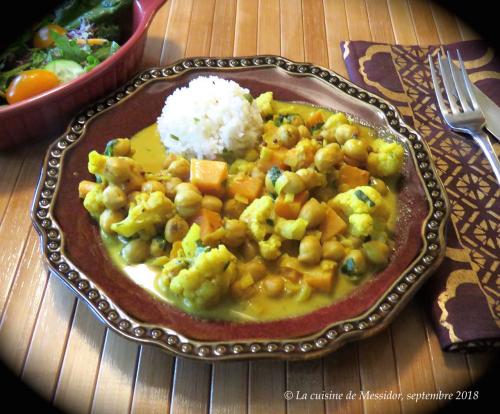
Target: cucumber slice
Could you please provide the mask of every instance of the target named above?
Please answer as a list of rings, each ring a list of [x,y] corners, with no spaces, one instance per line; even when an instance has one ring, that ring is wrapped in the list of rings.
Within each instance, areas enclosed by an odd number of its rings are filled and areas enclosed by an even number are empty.
[[[69,82],[84,73],[84,70],[82,66],[75,62],[70,60],[58,59],[60,60],[55,60],[47,64],[47,65],[43,68],[54,73],[59,79],[63,83]]]

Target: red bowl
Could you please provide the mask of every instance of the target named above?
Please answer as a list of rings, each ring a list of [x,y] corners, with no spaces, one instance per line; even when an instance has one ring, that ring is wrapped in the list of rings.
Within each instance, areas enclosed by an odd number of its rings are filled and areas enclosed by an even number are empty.
[[[72,81],[16,104],[0,106],[0,149],[10,147],[27,141],[44,138],[60,134],[78,109],[96,99],[108,93],[129,79],[137,69],[143,53],[146,37],[146,31],[155,13],[165,0],[134,0],[133,6],[131,35],[115,54],[89,72]]]

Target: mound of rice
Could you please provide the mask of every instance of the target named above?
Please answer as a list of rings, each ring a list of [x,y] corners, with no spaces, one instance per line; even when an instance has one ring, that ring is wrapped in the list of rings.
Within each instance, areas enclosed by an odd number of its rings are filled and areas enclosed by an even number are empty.
[[[163,143],[169,152],[180,154],[188,158],[212,159],[227,150],[241,156],[248,149],[254,147],[262,132],[263,121],[259,109],[251,97],[249,90],[241,87],[235,82],[222,79],[215,76],[199,77],[192,80],[187,87],[180,88],[167,98],[163,110],[157,122],[159,134]]]

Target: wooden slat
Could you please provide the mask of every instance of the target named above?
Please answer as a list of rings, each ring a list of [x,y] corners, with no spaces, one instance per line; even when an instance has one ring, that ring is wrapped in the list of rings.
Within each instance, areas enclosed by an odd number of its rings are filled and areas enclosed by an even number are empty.
[[[390,393],[396,394],[400,392],[394,357],[391,334],[389,329],[387,329],[374,337],[360,342],[359,345],[359,363],[362,388],[364,392],[381,394]],[[364,412],[368,414],[377,413],[397,413],[401,411],[401,405],[398,399],[389,398],[381,399],[368,398],[363,398]]]
[[[100,364],[106,330],[103,324],[99,322],[85,303],[78,301],[66,348],[54,398],[54,404],[63,411],[81,414],[88,413],[91,407]]]
[[[409,3],[412,16],[413,24],[419,45],[423,46],[427,46],[435,43],[440,40],[438,34],[429,2],[420,0],[409,0]]]
[[[330,68],[347,78],[347,73],[340,46],[340,42],[349,39],[347,21],[344,0],[323,0],[324,6],[325,24],[325,28],[327,43],[329,63]]]
[[[326,35],[324,9],[322,0],[303,0],[302,3],[303,18],[304,38],[304,44],[305,60],[308,62],[314,62],[315,64],[327,67],[329,63]]]
[[[287,380],[286,389],[294,393],[294,398],[287,400],[287,413],[292,414],[296,414],[305,412],[310,413],[321,413],[325,412],[325,400],[319,398],[315,398],[314,395],[320,395],[325,388],[324,384],[323,369],[323,359],[318,359],[313,361],[295,362],[287,362]]]
[[[210,48],[210,52],[212,56],[230,56],[233,54],[234,42],[234,34],[236,10],[236,0],[216,0],[214,18],[214,22],[212,25],[212,40]]]
[[[478,39],[480,38],[479,34],[466,23],[462,20],[460,18],[456,17],[457,22],[462,39],[463,40],[473,40]]]
[[[165,65],[181,58],[184,56],[186,47],[188,33],[190,25],[190,21],[193,3],[193,0],[168,0],[171,2],[169,15],[165,37],[165,41],[163,44],[160,62],[161,65]]]
[[[139,346],[135,343],[108,329],[107,328],[101,362],[99,368],[92,406],[92,413],[98,414],[119,413],[124,413],[129,412],[132,399],[133,385],[135,374]]]
[[[392,27],[394,32],[395,39],[398,44],[407,45],[416,44],[416,37],[413,28],[412,16],[406,0],[388,0],[388,5],[391,18]]]
[[[170,407],[172,378],[174,358],[162,350],[156,347],[146,345],[141,347],[139,361],[135,383],[131,412],[138,414],[146,413],[151,414],[159,414],[169,412]]]
[[[248,414],[265,414],[269,413],[278,414],[286,413],[286,404],[283,396],[286,389],[286,381],[285,364],[280,361],[255,361],[250,363],[249,369]]]
[[[5,150],[0,152],[0,164],[2,167],[2,173],[0,177],[0,224],[2,223],[5,212],[16,182],[28,149],[24,148],[15,150]]]
[[[0,273],[0,313],[3,311],[8,295],[12,286],[13,280],[27,240],[28,232],[32,226],[29,214],[29,209],[33,194],[35,184],[39,174],[42,156],[41,153],[42,145],[36,145],[31,147],[24,161],[11,196],[9,199],[3,219],[0,225],[0,261],[2,265],[2,270]]]
[[[280,13],[281,21],[280,25],[281,29],[281,54],[283,56],[296,61],[304,61],[304,43],[303,34],[302,11],[302,5],[301,0],[288,0],[288,1],[280,3]]]
[[[363,402],[359,398],[361,389],[360,370],[358,356],[358,343],[353,343],[345,346],[324,359],[324,390],[331,391],[340,396],[340,398],[332,398],[325,401],[326,414],[338,414],[359,413],[363,412]],[[354,399],[351,395],[355,395]]]
[[[257,38],[258,16],[258,1],[254,0],[238,0],[237,5],[235,28],[234,53],[235,56],[242,56],[255,54],[257,49]]]
[[[473,383],[478,381],[491,369],[492,365],[498,357],[494,352],[485,352],[481,353],[475,353],[467,355],[467,359],[469,368],[470,376]]]
[[[212,25],[214,17],[215,4],[215,0],[205,0],[207,1],[197,2],[192,12],[186,48],[186,56],[204,56],[209,53],[212,33]]]
[[[245,413],[248,401],[248,366],[248,362],[244,361],[242,362],[227,362],[213,364],[212,371],[212,383],[210,403],[210,412],[219,414]]]
[[[182,358],[176,358],[175,363],[174,380],[170,412],[173,414],[182,413],[207,413],[209,406],[211,364],[203,362],[190,360]]]
[[[370,31],[373,41],[378,42],[391,43],[395,42],[394,33],[391,26],[386,23],[390,21],[390,14],[386,0],[365,0],[369,22]]]
[[[159,65],[161,53],[166,38],[165,34],[172,1],[166,1],[160,8],[154,17],[148,30],[144,51],[141,62],[141,68],[146,68]]]
[[[280,0],[259,0],[258,19],[257,54],[275,54],[279,55],[281,52],[281,43],[280,39],[281,33],[280,26],[281,28],[280,17]]]
[[[349,0],[345,2],[345,6],[347,18],[349,35],[349,40],[371,40],[371,36],[367,38],[369,31],[369,26],[368,17],[364,0]]]
[[[0,327],[0,352],[2,360],[6,362],[11,370],[19,375],[21,371],[29,346],[39,309],[48,280],[48,273],[45,269],[40,253],[38,237],[34,229],[31,229],[24,254],[20,263],[10,295],[7,301]]]
[[[70,327],[76,303],[75,297],[57,276],[51,275],[42,302],[22,375],[22,379],[45,399],[52,400],[59,374]]]
[[[436,28],[439,36],[440,42],[444,44],[449,43],[455,42],[461,40],[461,35],[459,27],[455,16],[436,2],[430,2]]]
[[[414,392],[427,392],[431,393],[436,391],[431,364],[431,359],[427,345],[427,341],[424,323],[421,315],[420,308],[422,305],[413,300],[401,313],[393,324],[392,330],[400,389],[403,395]],[[422,400],[417,403],[408,399],[403,399],[402,404],[403,412],[408,413],[417,413],[434,411],[438,408],[438,404],[436,400]]]

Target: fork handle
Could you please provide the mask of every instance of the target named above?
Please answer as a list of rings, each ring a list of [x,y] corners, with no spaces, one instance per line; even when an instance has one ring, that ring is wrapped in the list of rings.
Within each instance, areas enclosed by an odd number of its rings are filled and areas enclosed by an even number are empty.
[[[485,132],[481,130],[482,131],[472,131],[472,135],[477,144],[479,145],[486,156],[491,166],[496,177],[498,183],[500,184],[500,162],[496,154],[493,146],[488,136]]]

